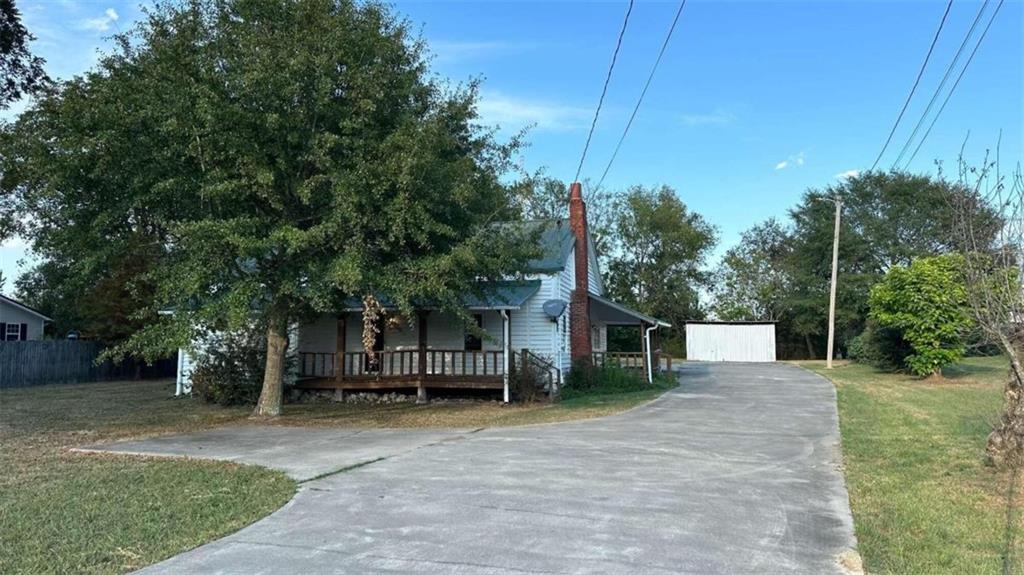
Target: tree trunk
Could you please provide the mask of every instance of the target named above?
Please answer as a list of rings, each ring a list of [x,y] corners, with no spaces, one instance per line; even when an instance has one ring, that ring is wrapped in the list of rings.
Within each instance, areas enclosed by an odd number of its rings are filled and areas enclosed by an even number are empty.
[[[998,423],[988,437],[986,449],[986,454],[991,463],[999,467],[1015,466],[1021,463],[1024,452],[1024,394],[1024,372],[1015,349],[1010,353],[1011,367],[1003,392],[1004,400],[1003,412]],[[1009,346],[1004,345],[1004,350]]]
[[[809,334],[805,334],[805,342],[807,349],[808,355],[808,359],[816,359],[816,355],[811,338],[810,338]]]
[[[271,322],[267,332],[267,353],[264,379],[260,396],[254,412],[255,416],[275,417],[280,415],[282,410],[283,381],[285,357],[287,345],[287,340],[285,330],[285,322]]]

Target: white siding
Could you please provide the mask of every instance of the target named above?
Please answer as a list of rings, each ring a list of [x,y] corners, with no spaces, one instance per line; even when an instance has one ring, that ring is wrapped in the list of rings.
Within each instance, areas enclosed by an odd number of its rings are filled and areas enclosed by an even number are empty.
[[[419,320],[416,316],[409,318],[402,318],[394,325],[387,327],[384,332],[384,342],[386,350],[410,350],[418,348],[419,326]],[[361,343],[362,322],[360,314],[349,315],[348,323],[355,324],[357,331],[354,342]],[[350,339],[346,336],[346,346]],[[428,322],[428,330],[431,327]]]
[[[26,323],[26,332],[28,340],[39,340],[43,338],[44,320],[38,315],[27,311],[6,301],[0,300],[0,323],[19,324]],[[0,334],[0,339],[4,338],[7,334]]]
[[[567,373],[571,366],[570,322],[571,312],[571,306],[569,306],[561,318],[558,325],[557,345],[561,347],[561,366],[563,373]],[[557,290],[557,298],[567,302],[571,302],[571,297],[575,287],[575,262],[573,249],[569,255],[562,272],[556,276]]]
[[[297,350],[304,352],[327,353],[334,353],[336,344],[337,317],[332,315],[322,315],[312,322],[300,325],[298,332],[298,341]]]
[[[427,347],[431,349],[450,349],[459,350],[464,349],[465,327],[459,318],[437,311],[431,311],[427,316]],[[500,338],[500,330],[496,336]]]
[[[543,303],[552,299],[561,299],[568,301],[568,297],[561,294],[559,274],[543,274],[530,279],[540,279],[541,285],[537,293],[526,301],[521,308],[510,312],[511,345],[513,352],[518,352],[525,348],[538,355],[554,362],[557,360],[559,349],[556,338],[558,325],[550,320],[543,310]]]
[[[703,361],[761,362],[773,362],[776,358],[775,324],[686,324],[686,347],[688,360]]]

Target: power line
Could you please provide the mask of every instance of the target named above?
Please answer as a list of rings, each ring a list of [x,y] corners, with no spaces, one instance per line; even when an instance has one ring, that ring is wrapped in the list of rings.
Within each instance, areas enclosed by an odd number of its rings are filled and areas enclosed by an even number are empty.
[[[634,0],[630,0],[612,57],[595,113],[581,157],[577,171],[573,181],[578,181],[586,156],[591,140],[603,103],[622,42],[628,23],[631,12],[634,4]]]
[[[946,21],[954,0],[949,0],[929,48],[912,87],[894,124],[882,148],[872,166],[870,171],[874,170],[884,154],[894,135],[896,130],[900,123],[919,84]]]
[[[912,162],[923,145],[952,96],[973,59],[1005,0],[1000,0],[981,35],[957,78],[936,114],[910,157],[904,166],[904,170]]]
[[[989,3],[989,0],[984,0],[971,26],[954,56],[937,88],[935,90],[926,108],[914,128],[910,136],[902,148],[896,160],[892,164],[891,169],[895,169],[902,161],[912,142],[916,137],[926,118],[930,113],[934,105],[959,61],[983,14]]]
[[[611,167],[632,124],[636,116],[665,52],[670,41],[687,0],[682,0],[672,22],[666,37],[662,45],[656,60],[648,77],[637,102],[611,157],[596,187],[600,188]]]

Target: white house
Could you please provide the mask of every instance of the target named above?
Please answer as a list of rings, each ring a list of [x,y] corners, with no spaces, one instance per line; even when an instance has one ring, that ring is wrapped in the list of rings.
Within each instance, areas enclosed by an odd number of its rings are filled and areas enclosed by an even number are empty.
[[[15,300],[0,294],[0,341],[20,341],[39,340],[43,338],[45,324],[53,321],[50,317]]]
[[[644,369],[649,379],[657,350],[656,330],[668,324],[606,299],[595,247],[587,227],[586,212],[579,184],[572,184],[569,219],[526,222],[539,228],[542,256],[530,263],[527,279],[488,284],[485,297],[466,294],[465,308],[489,337],[475,337],[460,319],[437,309],[422,308],[412,317],[383,323],[371,358],[362,345],[362,304],[354,299],[346,308],[296,327],[298,387],[308,389],[368,389],[417,388],[423,398],[428,388],[502,389],[508,402],[510,370],[525,361],[549,375],[552,381],[560,381],[575,359],[587,357],[600,363],[615,355],[620,362]],[[606,350],[608,325],[640,325],[644,343],[643,354],[607,354]],[[186,349],[179,353],[179,383],[186,389],[193,359]]]

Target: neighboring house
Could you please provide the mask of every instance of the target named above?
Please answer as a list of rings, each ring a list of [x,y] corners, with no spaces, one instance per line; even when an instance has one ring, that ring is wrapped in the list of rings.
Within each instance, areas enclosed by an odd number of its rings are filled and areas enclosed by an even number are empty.
[[[362,345],[362,303],[354,299],[336,314],[326,314],[292,330],[298,368],[297,387],[308,389],[380,389],[417,388],[424,399],[427,388],[502,389],[508,402],[510,369],[527,361],[559,382],[576,359],[590,357],[598,363],[617,355],[620,362],[644,368],[649,379],[658,351],[656,329],[670,325],[606,299],[594,243],[589,233],[580,186],[572,185],[569,219],[528,222],[523,225],[539,227],[542,256],[530,263],[526,280],[489,283],[486,297],[467,294],[463,305],[489,337],[475,337],[460,319],[437,309],[422,308],[411,318],[382,323],[371,358]],[[633,354],[608,354],[606,348],[609,325],[640,325],[644,352]],[[179,390],[188,390],[194,354],[182,349],[179,355]]]
[[[45,323],[52,322],[51,318],[15,300],[0,294],[0,341],[20,341],[39,340],[43,339]]]

